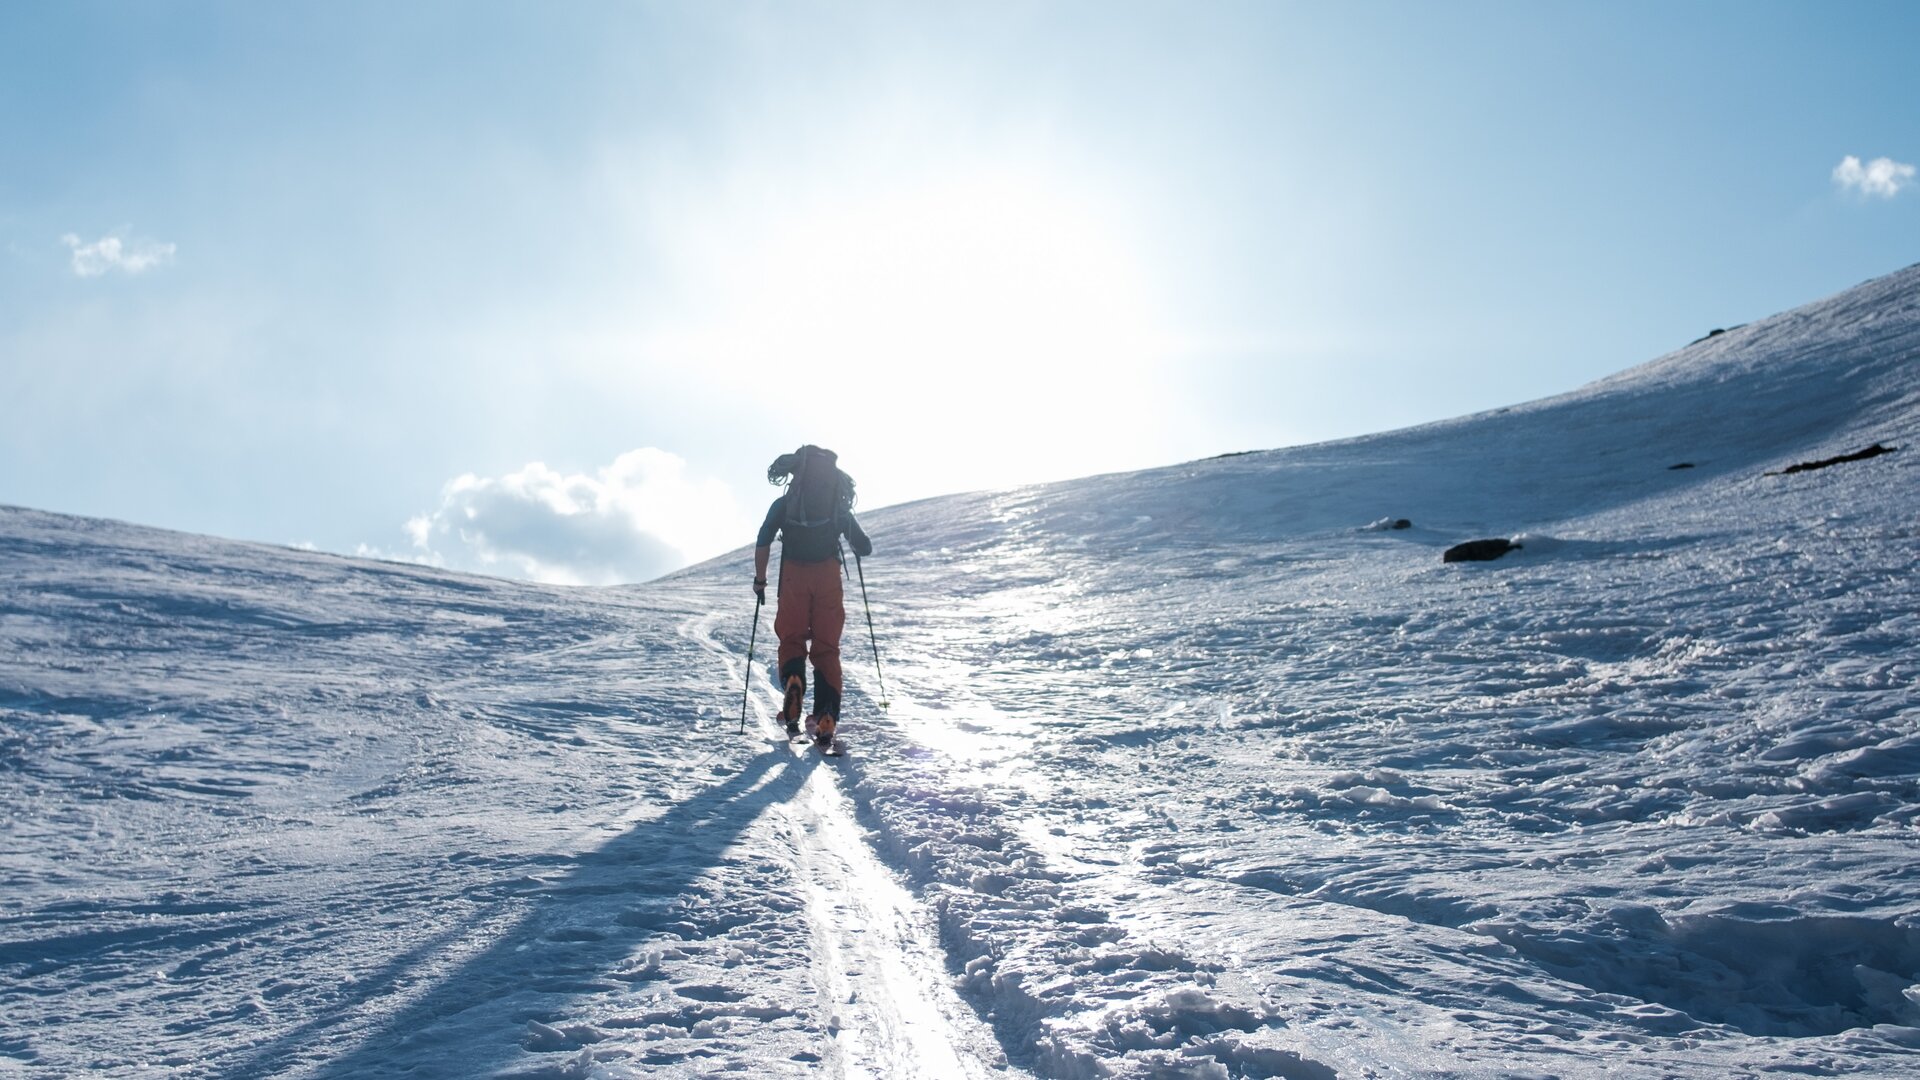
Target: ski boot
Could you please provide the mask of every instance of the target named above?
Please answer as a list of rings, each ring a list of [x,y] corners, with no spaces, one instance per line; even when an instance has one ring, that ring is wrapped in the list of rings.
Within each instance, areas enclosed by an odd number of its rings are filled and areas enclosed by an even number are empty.
[[[841,707],[841,695],[839,687],[826,678],[817,678],[814,696],[814,713],[807,723],[815,744],[826,754],[830,756],[837,753],[834,740],[837,717]]]

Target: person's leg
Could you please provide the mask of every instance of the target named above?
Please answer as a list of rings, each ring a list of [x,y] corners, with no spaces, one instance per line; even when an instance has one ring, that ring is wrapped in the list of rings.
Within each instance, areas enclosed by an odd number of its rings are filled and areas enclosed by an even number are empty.
[[[812,634],[809,644],[809,656],[815,675],[814,713],[823,732],[829,737],[840,715],[843,683],[840,650],[840,641],[845,622],[842,583],[836,564],[824,564],[833,572],[822,581],[816,582],[812,597]]]
[[[797,729],[804,706],[807,645],[812,600],[803,575],[788,572],[791,568],[782,568],[774,630],[778,638],[778,672],[784,696],[781,717],[790,734]]]

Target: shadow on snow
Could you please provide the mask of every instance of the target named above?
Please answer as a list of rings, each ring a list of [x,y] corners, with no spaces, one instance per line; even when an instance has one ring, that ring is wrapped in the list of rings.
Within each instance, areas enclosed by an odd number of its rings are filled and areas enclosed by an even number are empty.
[[[495,884],[506,895],[489,909],[521,896],[538,896],[535,907],[519,917],[482,951],[439,976],[425,976],[435,957],[476,933],[487,932],[485,912],[431,937],[352,985],[347,1001],[270,1042],[222,1073],[232,1080],[311,1069],[313,1078],[345,1078],[375,1075],[470,1076],[506,1067],[527,1033],[527,1020],[550,1018],[556,995],[579,996],[620,988],[615,972],[648,941],[686,924],[686,915],[672,906],[702,874],[721,864],[725,850],[769,807],[796,795],[819,760],[794,757],[777,746],[752,758],[741,772],[593,851],[571,858],[572,868],[557,878],[529,879],[523,875]],[[340,1051],[324,1043],[351,1038],[346,1029],[369,1022],[373,1029],[333,1060],[314,1060]],[[412,992],[419,996],[392,1014],[379,1015],[379,1001],[391,994]],[[477,1010],[499,1014],[443,1027],[444,1021]],[[482,1022],[492,1037],[474,1039],[473,1024]],[[415,983],[431,977],[433,988],[414,992]],[[651,981],[644,970],[626,981]]]

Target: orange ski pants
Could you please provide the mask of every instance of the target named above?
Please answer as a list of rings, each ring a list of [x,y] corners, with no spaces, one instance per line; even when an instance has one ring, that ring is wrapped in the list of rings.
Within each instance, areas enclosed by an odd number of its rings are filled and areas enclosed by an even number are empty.
[[[843,684],[839,644],[845,624],[841,570],[838,561],[806,563],[782,562],[774,629],[779,641],[778,656],[783,679],[795,661],[806,656],[814,669],[816,684],[814,693],[815,711],[837,716]]]

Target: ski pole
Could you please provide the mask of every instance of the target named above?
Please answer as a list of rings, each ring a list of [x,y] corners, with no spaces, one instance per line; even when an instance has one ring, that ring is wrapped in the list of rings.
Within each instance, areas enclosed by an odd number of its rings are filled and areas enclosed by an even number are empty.
[[[870,643],[872,647],[877,678],[880,691],[879,705],[883,710],[889,707],[877,650],[877,639],[874,633],[870,604],[868,600],[861,557],[856,553],[855,559],[862,595],[863,607],[869,629]]]
[[[743,735],[753,674],[752,661],[761,609],[764,604],[764,597],[757,594],[753,629],[750,635],[749,651],[747,655],[745,685],[743,689],[743,695],[739,733]]]

